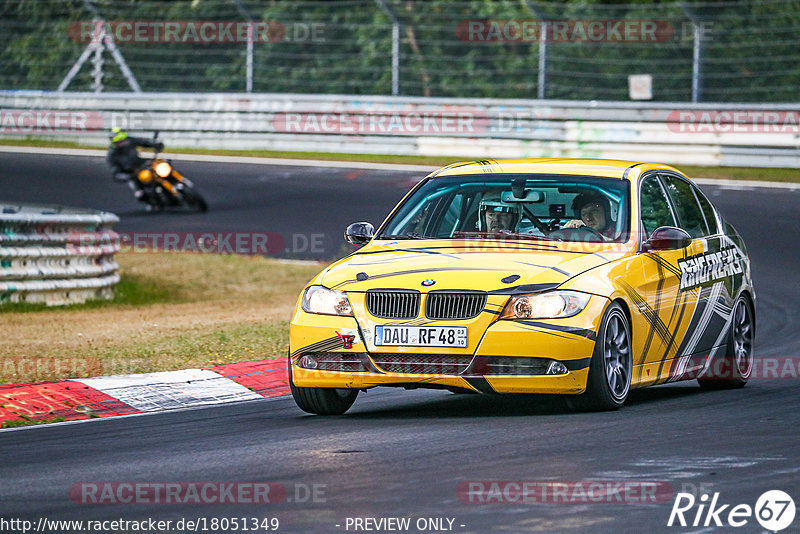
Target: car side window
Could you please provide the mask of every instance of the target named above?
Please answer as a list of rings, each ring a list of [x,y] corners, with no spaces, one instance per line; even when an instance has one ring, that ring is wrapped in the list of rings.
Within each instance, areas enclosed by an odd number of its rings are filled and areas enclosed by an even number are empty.
[[[702,192],[698,188],[693,186],[692,188],[704,214],[709,230],[709,235],[714,235],[719,233],[715,211],[710,202]]]
[[[687,182],[671,175],[662,175],[661,177],[670,196],[678,218],[680,227],[686,231],[693,238],[699,238],[709,234],[703,213],[692,190],[692,186]]]
[[[668,200],[661,187],[657,176],[653,175],[644,179],[641,186],[641,218],[645,234],[645,239],[649,237],[656,228],[663,226],[674,226],[676,225]]]

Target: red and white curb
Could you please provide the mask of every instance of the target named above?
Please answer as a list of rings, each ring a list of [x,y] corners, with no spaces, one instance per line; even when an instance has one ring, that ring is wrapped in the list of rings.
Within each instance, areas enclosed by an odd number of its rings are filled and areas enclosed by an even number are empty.
[[[289,394],[286,358],[273,360],[252,361],[186,370],[7,385],[0,385],[0,424],[12,421],[38,422],[61,418],[67,421],[101,417],[136,414],[264,398]]]

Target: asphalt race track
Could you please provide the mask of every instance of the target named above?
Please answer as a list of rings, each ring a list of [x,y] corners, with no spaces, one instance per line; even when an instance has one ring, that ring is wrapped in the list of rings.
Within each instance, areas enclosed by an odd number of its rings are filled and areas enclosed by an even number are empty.
[[[373,390],[361,396],[347,416],[315,417],[301,413],[289,397],[184,411],[0,432],[0,518],[112,520],[278,517],[281,532],[355,532],[346,518],[411,518],[410,532],[447,530],[416,530],[420,518],[451,518],[453,532],[707,532],[704,513],[697,527],[666,527],[677,491],[718,496],[718,505],[731,505],[719,517],[724,522],[731,507],[741,503],[753,507],[762,492],[779,488],[800,501],[800,376],[753,380],[741,391],[702,392],[694,381],[633,392],[625,408],[613,413],[572,413],[561,399],[512,399],[423,391]],[[377,222],[422,174],[418,173],[278,166],[183,163],[176,166],[197,183],[209,200],[210,212],[201,215],[178,213],[144,214],[121,185],[111,183],[101,158],[1,154],[0,200],[55,202],[114,211],[122,217],[117,229],[130,232],[181,231],[309,233],[324,233],[324,252],[284,251],[284,256],[333,257],[345,250],[341,234],[347,223],[359,220]],[[800,357],[800,231],[797,227],[800,191],[762,189],[740,190],[705,187],[714,202],[745,237],[752,261],[757,295],[757,358]],[[154,504],[84,505],[71,501],[69,489],[80,482],[204,482],[276,482],[287,489],[285,501],[266,505]],[[589,481],[656,482],[672,490],[661,502],[475,503],[456,491],[470,481],[546,481],[566,482]],[[763,532],[752,516],[744,527],[721,531]],[[697,510],[695,506],[686,516],[691,523]],[[800,516],[786,532],[796,531]]]

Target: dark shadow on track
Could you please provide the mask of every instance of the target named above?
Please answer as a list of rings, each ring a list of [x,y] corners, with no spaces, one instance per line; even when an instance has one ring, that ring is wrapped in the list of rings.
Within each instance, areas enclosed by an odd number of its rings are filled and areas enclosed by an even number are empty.
[[[460,419],[531,416],[578,415],[586,412],[574,408],[570,396],[521,394],[497,395],[462,394],[449,396],[423,403],[399,407],[389,407],[368,410],[360,409],[357,402],[366,400],[363,392],[356,402],[355,410],[341,417],[363,420],[394,419]],[[716,393],[702,391],[696,383],[689,382],[684,386],[654,387],[632,391],[626,404],[621,409],[621,413],[642,406],[652,405],[674,399],[688,399],[698,395]],[[407,393],[413,396],[413,392]]]

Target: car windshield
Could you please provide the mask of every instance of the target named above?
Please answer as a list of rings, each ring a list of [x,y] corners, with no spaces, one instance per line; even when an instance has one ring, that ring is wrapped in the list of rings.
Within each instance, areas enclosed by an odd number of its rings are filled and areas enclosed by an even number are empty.
[[[520,174],[516,175],[497,175],[489,178],[485,175],[464,175],[429,179],[403,202],[379,232],[378,239],[404,239],[447,238],[472,239],[507,237],[542,240],[603,242],[608,241],[621,242],[627,240],[630,226],[629,181],[611,178],[576,176]]]

